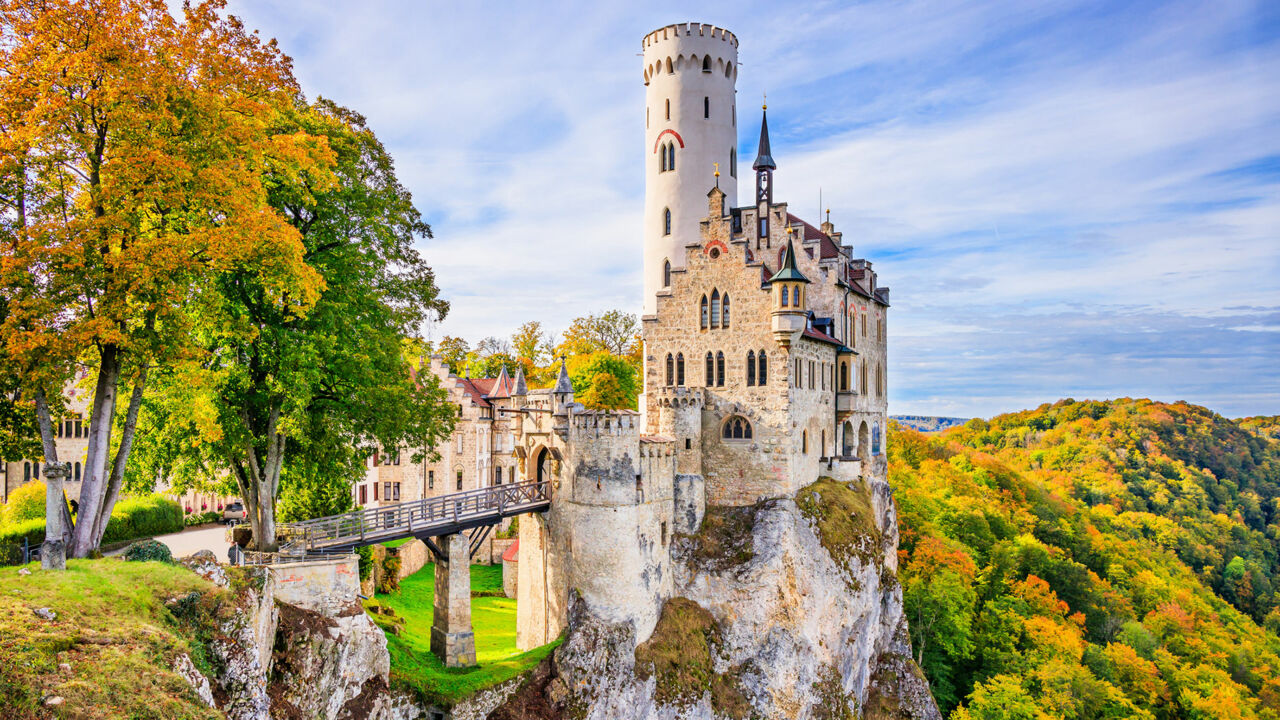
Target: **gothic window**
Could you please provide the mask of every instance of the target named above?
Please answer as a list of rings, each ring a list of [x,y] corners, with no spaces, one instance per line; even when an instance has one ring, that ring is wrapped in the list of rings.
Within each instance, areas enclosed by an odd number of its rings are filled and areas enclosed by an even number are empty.
[[[868,383],[867,382],[867,366],[865,362],[860,366],[859,390],[861,394],[866,395]]]
[[[27,482],[31,480],[31,470],[32,470],[30,461],[29,462],[24,463],[24,482]]]
[[[754,351],[748,351],[746,367],[746,386],[755,386],[756,368],[756,361]]]
[[[726,440],[749,440],[753,437],[751,424],[747,419],[740,416],[730,416],[725,422],[722,428],[722,437]]]
[[[456,490],[461,491],[463,487],[463,472],[460,468],[456,472]]]
[[[39,480],[40,478],[40,464],[41,463],[37,462],[33,464],[33,475],[34,479]]]
[[[763,386],[767,384],[768,371],[767,356],[765,350],[762,349],[759,353],[758,358],[758,363],[757,384]]]
[[[715,363],[713,354],[709,351],[708,350],[705,361],[706,367],[706,386],[711,387],[715,385]]]
[[[74,482],[80,482],[81,478],[82,468],[81,463],[77,462],[74,465]]]
[[[670,120],[670,101],[668,97],[665,102],[665,106],[666,118],[664,119]],[[668,72],[671,73],[670,66],[670,62],[668,59]]]
[[[730,161],[730,177],[736,177],[736,148],[731,148]]]
[[[719,291],[714,289],[711,295],[710,308],[710,327],[714,329],[720,326],[721,305]]]
[[[730,299],[727,293],[722,297],[721,327],[727,330],[730,326]]]
[[[676,170],[676,163],[675,142],[670,142],[667,147],[668,153],[668,170]]]
[[[707,73],[712,72],[711,61],[709,56],[705,56],[703,60],[702,68],[702,72]]]
[[[885,393],[885,389],[883,371],[883,367],[878,365],[876,369],[876,375],[877,397],[882,397]]]
[[[666,148],[665,144],[659,148],[660,152],[659,151],[660,172],[664,172],[668,170],[667,163],[667,159]]]
[[[678,353],[676,360],[676,385],[680,386],[684,386],[685,382],[685,363],[683,353]]]
[[[671,212],[669,208],[664,208],[663,215],[663,235],[666,236],[671,234]]]
[[[674,358],[669,352],[666,357],[666,374],[665,378],[666,380],[665,385],[670,386],[674,385]]]
[[[671,283],[671,264],[669,260],[665,260],[663,270],[663,288],[670,287]]]
[[[872,454],[881,454],[881,447],[880,428],[878,424],[874,424],[872,431],[872,446],[871,450]]]
[[[707,296],[703,295],[700,302],[700,313],[701,317],[700,324],[701,329],[707,329],[709,320]]]
[[[789,303],[789,290],[787,286],[783,285],[781,292],[781,306],[786,307]]]
[[[723,352],[717,352],[716,363],[717,386],[724,386],[725,380],[725,358]]]

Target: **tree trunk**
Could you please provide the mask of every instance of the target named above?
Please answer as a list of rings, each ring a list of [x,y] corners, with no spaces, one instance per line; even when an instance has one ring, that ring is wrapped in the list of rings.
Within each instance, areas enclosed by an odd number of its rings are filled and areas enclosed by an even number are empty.
[[[118,499],[128,457],[130,453],[135,435],[138,415],[144,392],[147,370],[145,366],[140,371],[131,395],[118,450],[113,460],[110,473],[107,478],[102,504],[102,511],[98,514],[93,534],[93,544],[95,548],[100,545],[112,512]]]
[[[40,431],[46,468],[46,518],[45,541],[41,550],[41,567],[46,570],[66,570],[66,549],[72,525],[64,493],[65,470],[58,461],[51,420],[44,391],[40,389],[35,395],[36,414]]]
[[[101,351],[101,358],[90,424],[86,465],[81,488],[77,523],[72,536],[71,555],[78,558],[86,557],[97,548],[97,537],[95,531],[102,509],[107,483],[106,471],[120,370],[120,349],[114,345],[103,345]]]
[[[286,436],[278,431],[278,422],[281,408],[277,405],[269,411],[266,430],[263,436],[266,450],[265,457],[259,457],[251,422],[247,412],[241,411],[241,419],[248,434],[239,457],[231,457],[231,463],[253,531],[254,545],[259,552],[274,552],[277,548],[275,513],[275,501],[279,486],[279,477],[283,461]]]

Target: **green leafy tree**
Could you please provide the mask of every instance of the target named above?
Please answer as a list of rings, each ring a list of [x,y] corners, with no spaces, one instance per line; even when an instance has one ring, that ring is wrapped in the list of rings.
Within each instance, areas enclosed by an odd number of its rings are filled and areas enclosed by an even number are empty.
[[[627,360],[605,351],[598,351],[589,355],[571,357],[566,366],[575,390],[575,398],[591,407],[599,409],[636,409],[639,390],[639,379],[635,367]],[[601,382],[606,384],[602,387],[595,387]]]
[[[521,325],[513,335],[511,343],[515,357],[524,365],[527,373],[550,362],[552,350],[552,344],[550,336],[543,328],[542,323],[535,321],[530,321]]]
[[[467,357],[471,352],[469,344],[465,339],[458,337],[446,336],[438,343],[437,352],[444,363],[456,374],[460,375],[466,370]]]
[[[371,446],[423,448],[428,455],[452,430],[453,416],[437,378],[425,373],[414,378],[401,347],[431,312],[442,317],[449,308],[439,297],[432,272],[413,247],[415,239],[430,235],[408,193],[395,178],[391,159],[361,116],[324,99],[310,106],[300,106],[275,131],[323,137],[336,158],[334,187],[317,188],[296,175],[271,176],[271,201],[298,231],[306,249],[305,258],[323,280],[323,291],[310,311],[302,315],[247,273],[225,272],[210,303],[199,310],[207,351],[199,360],[201,381],[177,383],[199,395],[183,405],[198,413],[188,417],[187,428],[200,431],[202,462],[229,472],[247,506],[257,546],[266,550],[275,546],[276,505],[289,455],[299,462],[289,471],[290,485],[309,495],[290,504],[290,514],[302,515],[334,505],[337,489],[356,477],[352,461],[358,449]]]

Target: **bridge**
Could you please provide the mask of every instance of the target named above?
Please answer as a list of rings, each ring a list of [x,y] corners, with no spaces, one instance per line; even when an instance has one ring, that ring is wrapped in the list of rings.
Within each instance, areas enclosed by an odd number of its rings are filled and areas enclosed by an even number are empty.
[[[409,538],[422,539],[439,559],[444,551],[432,540],[470,530],[469,555],[476,551],[493,525],[505,518],[548,509],[550,505],[549,481],[544,480],[494,486],[372,508],[282,525],[279,532],[296,548],[308,554],[349,551],[357,547]]]
[[[550,509],[551,487],[546,479],[466,491],[282,525],[279,533],[297,554],[304,558],[318,554],[346,552],[358,547],[410,538],[421,539],[435,556],[435,593],[433,621],[431,631],[431,649],[447,667],[475,666],[476,658],[470,611],[470,560],[495,524],[505,518]]]

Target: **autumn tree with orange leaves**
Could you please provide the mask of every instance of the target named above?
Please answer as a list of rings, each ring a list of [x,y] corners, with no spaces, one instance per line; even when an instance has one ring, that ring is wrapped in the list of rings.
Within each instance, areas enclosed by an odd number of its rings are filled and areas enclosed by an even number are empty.
[[[288,57],[223,14],[223,0],[187,4],[180,19],[172,16],[163,0],[0,0],[0,335],[0,365],[21,378],[11,398],[35,408],[46,462],[56,462],[50,409],[81,365],[95,381],[86,463],[75,522],[65,538],[71,555],[84,558],[97,548],[119,493],[150,368],[190,354],[192,315],[213,291],[213,278],[228,271],[252,274],[280,307],[303,313],[316,299],[323,283],[305,261],[298,230],[270,206],[263,177],[297,177],[320,189],[331,182],[331,155],[325,142],[302,133],[276,134],[278,112],[295,104],[298,93]]]

